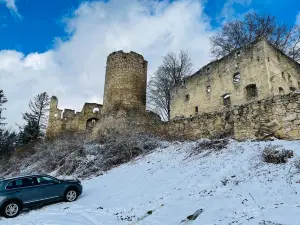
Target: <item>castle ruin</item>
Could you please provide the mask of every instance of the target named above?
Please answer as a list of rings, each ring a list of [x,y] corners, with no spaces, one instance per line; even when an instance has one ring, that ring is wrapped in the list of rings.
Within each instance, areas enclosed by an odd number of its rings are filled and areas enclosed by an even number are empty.
[[[220,59],[205,66],[193,75],[186,78],[184,83],[174,88],[172,93],[171,114],[172,119],[196,116],[202,113],[225,110],[235,105],[242,105],[247,103],[264,99],[277,95],[281,95],[289,93],[299,89],[300,85],[300,65],[296,62],[285,55],[262,38],[249,46],[234,51],[225,57]]]
[[[300,85],[300,65],[277,49],[264,39],[259,39],[250,45],[234,51],[225,57],[205,66],[193,75],[185,79],[183,83],[173,88],[171,102],[171,120],[163,123],[156,114],[146,111],[147,61],[140,55],[134,52],[126,53],[122,51],[111,53],[107,59],[103,106],[95,103],[86,103],[80,113],[69,109],[61,110],[57,108],[58,101],[56,97],[52,97],[47,132],[47,137],[53,137],[66,132],[91,132],[95,135],[102,133],[109,132],[114,129],[121,131],[128,129],[129,124],[134,127],[136,132],[149,133],[191,139],[229,136],[240,140],[252,138],[264,138],[268,136],[289,139],[300,139],[300,96],[298,92]]]

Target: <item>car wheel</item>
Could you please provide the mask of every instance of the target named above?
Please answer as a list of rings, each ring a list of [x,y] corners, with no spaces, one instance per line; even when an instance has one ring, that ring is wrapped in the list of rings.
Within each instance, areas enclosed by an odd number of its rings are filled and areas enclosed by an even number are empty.
[[[69,191],[68,189],[65,195],[65,200],[68,202],[72,202],[76,200],[78,196],[78,194],[77,190],[73,189],[69,189]]]
[[[13,201],[6,203],[3,207],[3,212],[2,212],[4,217],[9,218],[13,218],[19,215],[19,214],[21,210],[21,206],[19,202],[15,201]]]

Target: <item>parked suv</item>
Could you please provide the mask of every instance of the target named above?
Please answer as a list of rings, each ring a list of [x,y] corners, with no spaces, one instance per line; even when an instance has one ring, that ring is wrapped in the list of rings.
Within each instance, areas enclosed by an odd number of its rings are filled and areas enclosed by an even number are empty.
[[[56,178],[52,177],[48,175],[31,175],[0,180],[0,209],[3,216],[7,218],[11,218],[15,217],[19,214],[22,209],[40,206],[41,205],[63,200],[68,202],[72,202],[76,200],[78,196],[82,194],[82,186],[80,180],[60,180]]]

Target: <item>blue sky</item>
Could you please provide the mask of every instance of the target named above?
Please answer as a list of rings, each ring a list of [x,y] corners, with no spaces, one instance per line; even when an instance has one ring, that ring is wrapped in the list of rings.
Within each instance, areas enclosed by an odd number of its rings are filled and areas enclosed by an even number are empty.
[[[86,0],[20,0],[15,3],[17,7],[20,17],[17,16],[8,8],[4,4],[0,5],[0,49],[13,49],[27,54],[31,52],[43,52],[53,48],[55,37],[68,38],[68,34],[64,30],[63,18],[72,15],[79,5]],[[260,13],[268,13],[277,17],[282,23],[286,23],[291,25],[295,23],[296,17],[300,9],[300,2],[297,0],[280,0],[276,1],[270,0],[257,0],[249,1],[232,1],[232,9],[236,12],[228,19],[233,19],[240,14],[244,14],[250,10],[254,10]],[[207,0],[204,6],[204,10],[211,20],[211,24],[214,28],[218,28],[222,23],[222,17],[221,15],[227,0]]]
[[[280,22],[292,25],[296,23],[297,17],[300,26],[300,3],[296,0],[178,0],[174,1],[166,0],[99,0],[0,0],[0,89],[4,90],[8,100],[4,114],[10,127],[16,127],[15,123],[22,124],[21,113],[28,109],[28,102],[39,93],[46,91],[50,95],[58,96],[60,108],[70,108],[80,111],[85,102],[93,102],[102,103],[105,75],[106,57],[113,51],[121,50],[128,51],[135,51],[143,55],[148,62],[148,77],[151,77],[161,62],[163,56],[170,51],[177,53],[182,49],[189,52],[196,70],[211,61],[209,37],[215,34],[224,22],[239,18],[249,11],[255,11],[259,13],[269,13],[277,17]]]

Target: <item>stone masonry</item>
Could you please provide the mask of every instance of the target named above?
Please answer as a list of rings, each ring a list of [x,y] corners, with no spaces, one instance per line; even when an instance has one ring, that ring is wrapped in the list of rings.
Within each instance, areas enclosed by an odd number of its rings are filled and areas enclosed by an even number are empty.
[[[101,115],[100,110],[101,112],[102,105],[95,103],[85,103],[81,112],[75,112],[75,110],[69,109],[62,110],[58,108],[58,100],[56,96],[52,96],[50,104],[50,109],[47,129],[46,132],[46,136],[49,138],[57,136],[65,133],[72,132],[82,132],[91,131],[96,125],[100,119]]]
[[[135,52],[125,53],[123,51],[119,51],[110,54],[107,59],[105,82],[104,96],[103,105],[103,114],[106,115],[110,114],[110,112],[116,111],[121,108],[126,109],[136,109],[146,111],[146,96],[147,74],[147,61],[144,60],[143,56],[136,53]]]
[[[122,51],[115,52],[109,55],[107,61],[103,106],[95,103],[86,103],[80,113],[69,109],[61,110],[57,108],[58,101],[56,97],[52,96],[47,133],[47,137],[52,137],[68,132],[82,132],[91,131],[94,137],[115,133],[131,132],[152,134],[172,138],[188,139],[230,137],[240,140],[249,139],[265,139],[271,137],[293,140],[300,139],[300,96],[299,92],[300,80],[300,65],[278,50],[264,39],[260,39],[248,46],[237,50],[223,58],[205,66],[193,75],[185,79],[184,84],[176,87],[172,90],[171,109],[171,120],[167,122],[162,122],[157,114],[146,110],[147,61],[142,56],[134,52],[126,53]]]
[[[254,101],[260,100],[281,94],[286,94],[300,88],[300,65],[296,62],[285,55],[270,44],[264,39],[260,39],[249,46],[237,50],[225,57],[209,64],[205,66],[193,75],[185,79],[184,84],[176,87],[172,90],[171,111],[171,119],[192,117],[205,112],[223,111],[235,105],[240,105]]]

